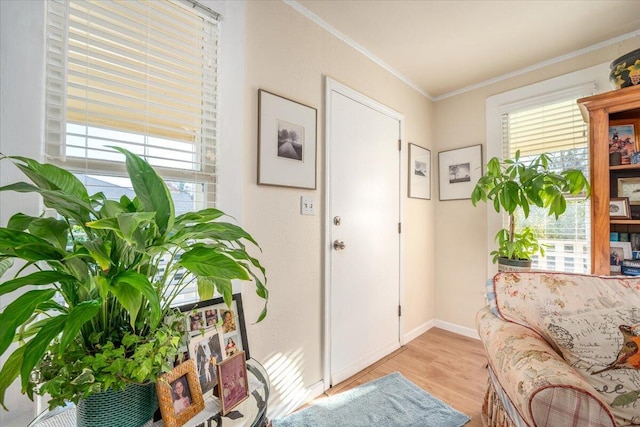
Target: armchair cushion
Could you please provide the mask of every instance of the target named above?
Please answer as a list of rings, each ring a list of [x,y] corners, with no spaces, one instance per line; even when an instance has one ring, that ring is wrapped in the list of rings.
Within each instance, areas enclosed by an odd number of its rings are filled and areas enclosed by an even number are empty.
[[[552,427],[568,425],[587,425],[591,427],[615,427],[614,420],[606,404],[592,386],[556,352],[537,332],[518,324],[504,321],[493,314],[487,307],[478,312],[477,321],[478,331],[487,353],[491,370],[499,384],[520,415],[529,426]],[[567,424],[567,419],[576,421],[577,424]]]
[[[640,338],[640,308],[621,308],[599,310],[587,313],[564,316],[547,316],[544,322],[548,333],[562,352],[564,359],[580,372],[589,384],[593,386],[610,406],[618,426],[626,426],[640,423]]]

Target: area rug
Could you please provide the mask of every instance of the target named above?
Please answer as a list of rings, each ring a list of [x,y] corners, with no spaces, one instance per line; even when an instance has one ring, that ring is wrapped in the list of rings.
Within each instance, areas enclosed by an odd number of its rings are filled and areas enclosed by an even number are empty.
[[[273,427],[370,427],[374,426],[395,427],[461,427],[469,421],[470,417],[452,408],[420,388],[397,372],[319,401],[311,406],[282,418],[272,420]]]

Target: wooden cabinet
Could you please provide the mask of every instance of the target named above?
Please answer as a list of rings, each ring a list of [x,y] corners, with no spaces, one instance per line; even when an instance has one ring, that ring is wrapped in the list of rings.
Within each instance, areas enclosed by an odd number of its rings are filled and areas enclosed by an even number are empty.
[[[634,86],[585,98],[578,100],[584,117],[588,120],[590,132],[590,168],[591,198],[591,262],[593,274],[610,274],[610,257],[609,244],[611,231],[629,232],[640,232],[640,205],[631,205],[632,219],[622,220],[623,219],[610,220],[609,205],[610,198],[618,196],[618,179],[640,177],[640,164],[609,166],[609,126],[611,121],[628,120],[640,120],[640,86]],[[638,129],[636,129],[636,139],[638,134]]]

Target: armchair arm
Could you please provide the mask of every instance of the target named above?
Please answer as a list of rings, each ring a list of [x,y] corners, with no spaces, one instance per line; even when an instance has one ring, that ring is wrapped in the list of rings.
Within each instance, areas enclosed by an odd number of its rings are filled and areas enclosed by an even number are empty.
[[[495,316],[488,308],[483,308],[477,315],[476,322],[479,334],[486,350],[488,361],[499,383],[520,415],[529,425],[539,427],[545,426],[578,425],[582,426],[615,427],[614,419],[607,405],[599,396],[596,390],[572,367],[538,334],[530,329]]]

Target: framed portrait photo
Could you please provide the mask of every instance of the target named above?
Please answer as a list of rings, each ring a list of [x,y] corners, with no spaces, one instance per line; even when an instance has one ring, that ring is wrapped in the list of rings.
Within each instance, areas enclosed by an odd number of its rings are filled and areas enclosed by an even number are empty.
[[[417,198],[431,200],[431,151],[415,144],[409,143],[409,158],[408,197],[413,198]]]
[[[226,414],[249,396],[249,391],[246,362],[243,352],[238,352],[233,356],[228,358],[218,365],[218,377],[219,397],[222,415]]]
[[[473,146],[440,152],[438,153],[439,195],[439,200],[443,201],[448,200],[457,200],[470,199],[474,187],[478,180],[482,175],[482,145],[475,145]]]
[[[311,107],[261,89],[258,92],[259,101],[258,142],[258,184],[309,189],[316,189],[317,116],[317,110]]]
[[[192,359],[177,366],[171,371],[161,376],[156,383],[156,387],[159,404],[164,426],[169,427],[180,427],[204,409],[204,400],[200,388],[196,372],[196,366]]]
[[[640,127],[640,120],[629,119],[631,120],[612,120],[609,124],[609,148],[610,158],[612,154],[620,155],[620,165],[630,164],[635,152],[640,152],[640,143],[639,139]]]
[[[630,242],[610,241],[610,272],[613,274],[617,274],[621,273],[622,261],[626,259],[632,259],[632,250]]]
[[[611,208],[609,210],[611,219],[631,219],[631,215],[629,203],[629,199],[626,197],[619,198],[611,198],[609,203]]]

